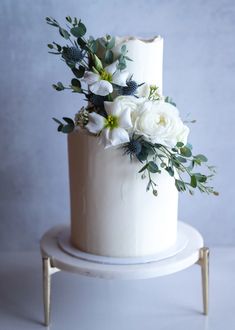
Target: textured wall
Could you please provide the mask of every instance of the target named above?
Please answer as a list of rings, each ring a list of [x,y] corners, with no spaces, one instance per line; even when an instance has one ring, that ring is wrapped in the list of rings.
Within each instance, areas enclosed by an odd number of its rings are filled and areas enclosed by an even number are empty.
[[[196,151],[207,154],[212,164],[218,165],[218,174],[215,183],[221,194],[219,198],[198,194],[194,197],[181,194],[180,207],[180,218],[195,225],[204,234],[208,244],[235,244],[235,222],[233,168],[235,162],[234,149],[235,145],[234,132],[235,113],[234,108],[234,90],[235,45],[234,41],[235,25],[235,4],[234,0],[188,1],[183,0],[161,1],[131,0],[106,1],[98,0],[37,1],[21,0],[0,0],[0,25],[1,43],[0,52],[1,80],[0,97],[1,103],[0,121],[1,127],[0,132],[1,150],[0,173],[1,177],[0,192],[1,219],[0,224],[0,249],[21,250],[37,248],[39,239],[43,232],[54,224],[69,222],[69,199],[67,170],[66,137],[57,133],[55,125],[51,120],[52,116],[72,115],[81,106],[81,99],[77,96],[64,92],[58,93],[52,90],[51,84],[60,80],[69,82],[70,75],[62,62],[47,54],[46,44],[53,40],[60,40],[55,30],[44,23],[44,17],[50,15],[61,21],[65,15],[75,15],[83,19],[94,36],[102,35],[108,32],[114,35],[136,35],[146,37],[159,34],[165,38],[164,59],[164,90],[166,95],[174,96],[183,117],[190,113],[198,122],[192,127],[191,140]]]

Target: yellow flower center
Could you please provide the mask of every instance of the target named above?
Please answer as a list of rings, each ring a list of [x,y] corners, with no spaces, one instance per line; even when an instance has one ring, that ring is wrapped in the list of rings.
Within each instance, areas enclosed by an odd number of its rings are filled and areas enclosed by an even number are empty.
[[[101,80],[105,80],[109,82],[112,82],[112,74],[111,74],[104,70],[102,70],[100,74],[100,78]]]
[[[108,115],[108,117],[106,119],[105,127],[108,128],[112,129],[117,128],[118,128],[119,124],[118,119],[118,117],[110,115]]]
[[[160,125],[165,126],[166,125],[166,121],[164,117],[165,116],[160,116],[159,123]]]

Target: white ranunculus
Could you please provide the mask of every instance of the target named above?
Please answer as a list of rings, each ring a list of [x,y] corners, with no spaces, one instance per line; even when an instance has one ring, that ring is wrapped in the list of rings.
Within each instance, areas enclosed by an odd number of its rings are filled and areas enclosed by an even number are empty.
[[[141,135],[145,140],[155,143],[159,143],[171,148],[175,146],[177,142],[183,142],[185,145],[187,142],[187,138],[189,133],[189,129],[182,121],[179,115],[179,112],[177,108],[170,104],[162,101],[148,101],[143,102],[141,106],[139,106],[138,110],[132,113],[132,119],[134,131],[137,135]]]

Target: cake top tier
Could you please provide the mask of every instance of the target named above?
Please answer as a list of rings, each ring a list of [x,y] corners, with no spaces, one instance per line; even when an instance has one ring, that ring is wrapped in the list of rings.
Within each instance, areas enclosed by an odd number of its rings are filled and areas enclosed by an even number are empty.
[[[114,53],[119,54],[122,46],[126,45],[128,53],[127,54],[132,61],[127,61],[127,69],[130,74],[133,75],[133,79],[140,84],[144,82],[151,85],[155,85],[159,87],[159,91],[162,95],[162,78],[163,56],[163,40],[160,36],[156,36],[150,39],[145,39],[129,36],[122,37],[116,36],[115,41]]]

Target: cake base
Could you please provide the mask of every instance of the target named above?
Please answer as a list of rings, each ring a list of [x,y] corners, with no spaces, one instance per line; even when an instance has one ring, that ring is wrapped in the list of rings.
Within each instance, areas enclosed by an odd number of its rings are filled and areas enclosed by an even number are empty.
[[[203,238],[197,230],[190,226],[180,222],[180,225],[188,239],[188,243],[182,251],[173,256],[162,260],[139,264],[127,265],[123,265],[105,264],[83,260],[72,256],[62,250],[58,245],[58,234],[65,229],[65,226],[57,226],[51,229],[43,235],[40,243],[43,265],[43,281],[44,307],[45,325],[48,326],[50,321],[50,307],[51,279],[53,274],[59,271],[66,271],[82,275],[105,279],[117,279],[121,280],[128,279],[144,279],[168,275],[183,270],[196,263],[200,265],[202,276],[203,310],[204,314],[208,314],[208,304],[209,260],[209,249],[203,246]]]
[[[187,245],[189,240],[183,223],[179,222],[178,227],[177,240],[172,246],[167,249],[156,254],[142,257],[127,257],[123,258],[115,257],[101,256],[93,254],[87,253],[76,248],[71,244],[70,231],[70,227],[64,228],[58,234],[58,244],[61,249],[66,253],[76,258],[87,261],[105,264],[118,265],[129,265],[140,264],[159,261],[172,257],[181,252]]]

